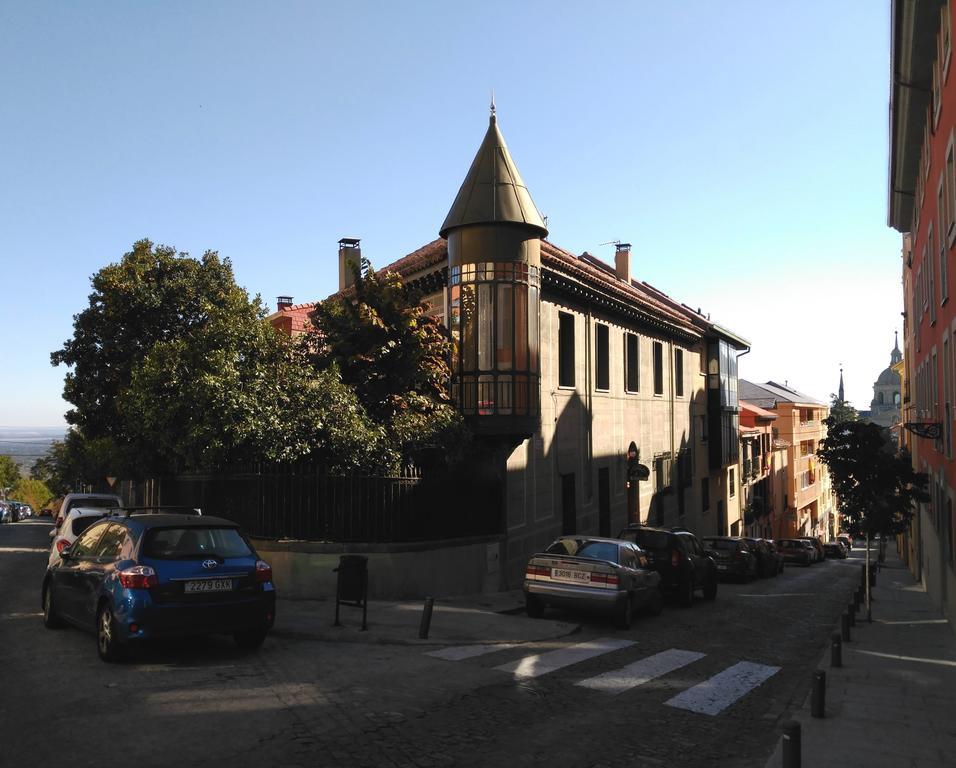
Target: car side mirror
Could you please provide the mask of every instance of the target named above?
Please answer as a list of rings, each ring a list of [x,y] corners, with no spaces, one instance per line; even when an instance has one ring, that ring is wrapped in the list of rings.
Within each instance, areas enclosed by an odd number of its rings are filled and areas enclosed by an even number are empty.
[[[70,546],[65,546],[58,556],[64,561],[68,560],[72,555]]]

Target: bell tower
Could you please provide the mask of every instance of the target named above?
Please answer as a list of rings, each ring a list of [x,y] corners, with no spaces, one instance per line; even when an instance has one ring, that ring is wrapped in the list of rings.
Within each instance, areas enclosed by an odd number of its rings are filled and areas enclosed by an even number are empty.
[[[539,330],[541,277],[540,244],[548,231],[512,159],[497,124],[493,101],[488,129],[455,200],[438,233],[448,241],[449,269],[449,327],[454,341],[452,387],[453,398],[475,433],[519,440],[532,435],[540,425],[540,363]]]

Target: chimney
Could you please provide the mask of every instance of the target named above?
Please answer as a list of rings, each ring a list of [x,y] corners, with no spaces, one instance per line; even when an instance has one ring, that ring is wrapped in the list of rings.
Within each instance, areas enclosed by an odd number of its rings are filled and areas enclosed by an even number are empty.
[[[615,261],[615,271],[618,278],[630,284],[631,280],[630,259],[630,254],[631,244],[627,243],[618,243],[616,246]]]
[[[278,296],[277,299],[277,311],[281,311],[285,310],[290,309],[293,303],[293,297],[289,296]]]
[[[361,260],[360,239],[356,238],[343,238],[339,240],[339,255],[338,260],[339,282],[339,291],[342,291],[352,286],[355,281],[354,268],[361,268]]]

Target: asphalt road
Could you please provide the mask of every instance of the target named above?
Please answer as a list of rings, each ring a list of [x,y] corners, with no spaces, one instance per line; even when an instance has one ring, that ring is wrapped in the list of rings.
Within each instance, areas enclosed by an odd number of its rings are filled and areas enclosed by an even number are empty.
[[[50,631],[42,626],[39,590],[46,562],[48,523],[26,522],[0,526],[0,765],[4,768],[63,762],[77,766],[129,763],[144,766],[533,766],[763,766],[779,737],[779,725],[807,697],[813,670],[859,579],[859,561],[830,561],[808,568],[788,568],[782,576],[741,584],[722,584],[716,602],[697,601],[690,610],[668,605],[661,617],[641,616],[628,632],[600,619],[587,620],[573,636],[462,658],[427,655],[420,646],[320,641],[272,635],[258,653],[242,653],[227,639],[187,640],[144,647],[125,664],[106,665],[96,657],[94,637],[73,629]]]

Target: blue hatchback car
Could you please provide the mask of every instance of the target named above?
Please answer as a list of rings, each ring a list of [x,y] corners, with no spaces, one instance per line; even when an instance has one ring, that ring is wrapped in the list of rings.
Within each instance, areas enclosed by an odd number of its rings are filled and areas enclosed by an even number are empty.
[[[254,649],[261,645],[275,618],[275,589],[270,565],[261,559],[235,523],[223,519],[160,509],[120,509],[92,526],[60,553],[60,560],[48,567],[42,587],[44,625],[52,629],[66,622],[96,633],[99,656],[107,662],[120,659],[129,642],[152,638],[209,634],[232,634],[240,647]]]

